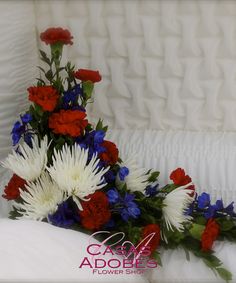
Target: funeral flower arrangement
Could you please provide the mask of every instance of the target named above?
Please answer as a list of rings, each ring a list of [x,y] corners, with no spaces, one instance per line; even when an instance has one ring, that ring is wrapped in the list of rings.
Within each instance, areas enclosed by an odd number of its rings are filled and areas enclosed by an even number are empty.
[[[159,172],[152,170],[147,171],[138,167],[136,157],[131,156],[123,161],[115,144],[106,139],[107,128],[100,119],[95,126],[89,122],[86,115],[86,105],[91,102],[94,84],[102,80],[100,72],[84,69],[77,69],[69,61],[65,66],[61,66],[61,59],[64,45],[72,45],[73,38],[68,30],[60,28],[49,28],[40,35],[41,40],[50,46],[50,56],[41,50],[40,54],[45,68],[39,67],[41,72],[36,84],[28,88],[28,97],[31,105],[26,112],[22,113],[12,129],[13,151],[1,164],[12,171],[13,175],[6,187],[3,196],[7,201],[12,201],[13,207],[10,217],[14,219],[24,218],[48,222],[56,226],[90,232],[102,230],[107,230],[112,232],[123,231],[128,239],[137,245],[150,234],[153,236],[149,242],[151,257],[157,259],[161,266],[161,260],[159,252],[160,247],[171,249],[180,247],[184,249],[188,258],[190,252],[199,257],[214,271],[220,276],[227,281],[231,279],[231,273],[224,268],[212,249],[215,240],[225,240],[236,241],[236,228],[233,202],[226,206],[221,199],[213,203],[208,193],[197,194],[192,179],[179,167],[170,174],[170,183],[161,188],[158,183]]]

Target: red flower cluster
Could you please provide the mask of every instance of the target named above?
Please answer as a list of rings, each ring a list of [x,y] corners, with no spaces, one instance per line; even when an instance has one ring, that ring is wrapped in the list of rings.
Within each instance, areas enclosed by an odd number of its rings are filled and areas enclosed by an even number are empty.
[[[186,185],[192,181],[190,177],[188,176],[190,175],[186,175],[184,169],[180,168],[178,168],[172,172],[170,176],[170,178],[174,183],[174,184],[178,186],[182,186]]]
[[[110,165],[116,164],[116,163],[118,160],[118,156],[119,152],[115,144],[112,142],[104,140],[104,142],[100,145],[105,148],[105,152],[99,154],[100,159]]]
[[[90,81],[94,83],[101,81],[101,78],[102,80],[100,73],[99,75],[99,71],[96,71],[84,69],[80,69],[74,73],[74,77],[82,81]]]
[[[144,239],[149,235],[153,233],[155,233],[152,239],[151,240],[148,238],[144,241],[143,242],[139,249],[141,249],[141,247],[145,245],[149,247],[152,255],[155,250],[156,250],[160,243],[160,227],[156,224],[150,224],[143,227],[142,232],[142,236],[141,234],[142,239]],[[150,240],[150,241],[148,244],[147,242]]]
[[[86,113],[78,110],[59,110],[61,111],[57,113],[53,113],[49,118],[49,128],[51,128],[52,129],[54,133],[59,134],[65,135],[69,135],[72,137],[76,137],[80,136],[85,128],[88,124],[88,120],[85,119],[86,115]]]
[[[31,87],[27,89],[29,93],[29,100],[39,105],[43,108],[44,111],[50,111],[50,112],[54,110],[57,104],[57,102],[59,98],[59,94],[58,94],[56,89],[55,89],[51,86],[40,86],[38,87]]]
[[[94,231],[94,230],[98,230],[105,224],[109,221],[111,217],[111,213],[109,209],[109,203],[106,194],[100,191],[98,191],[88,197],[90,197],[90,201],[84,201],[82,204],[83,209],[80,213],[81,223],[84,228]]]
[[[212,219],[209,219],[205,228],[202,235],[201,240],[202,251],[207,251],[211,250],[212,246],[214,242],[217,238],[219,234],[220,230],[220,227],[215,220],[216,219],[210,218]]]
[[[178,168],[172,172],[170,176],[170,178],[174,183],[177,186],[182,186],[186,185],[191,182],[192,182],[192,180],[190,176],[185,174],[185,173],[184,169],[180,168]],[[192,185],[187,188],[188,189],[194,191],[190,194],[188,194],[192,197],[193,197],[195,189],[195,187],[196,186]]]
[[[68,44],[72,45],[73,44],[72,40],[73,38],[70,33],[69,30],[58,27],[59,28],[49,28],[45,31],[40,34],[40,39],[46,43],[47,45],[50,44],[50,45],[52,44],[61,43],[66,45]]]
[[[15,174],[14,173],[8,184],[5,188],[3,198],[7,199],[8,200],[13,200],[17,199],[20,195],[20,191],[19,189],[25,190],[25,187],[26,181],[17,175]]]

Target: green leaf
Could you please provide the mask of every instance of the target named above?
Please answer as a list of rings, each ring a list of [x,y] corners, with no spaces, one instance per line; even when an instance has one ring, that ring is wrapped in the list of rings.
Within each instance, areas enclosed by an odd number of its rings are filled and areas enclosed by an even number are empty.
[[[184,249],[187,261],[190,261],[190,254],[188,250],[186,249]]]
[[[152,172],[150,177],[148,178],[148,182],[153,182],[157,181],[157,179],[160,174],[161,173],[157,171],[153,171],[155,172]]]
[[[43,113],[42,107],[36,104],[34,104],[34,113],[37,115],[35,116],[42,117],[44,112]]]
[[[46,53],[44,51],[40,50],[39,51],[41,56],[41,60],[50,66],[51,66],[51,62],[49,58],[48,58]]]
[[[104,126],[103,124],[103,120],[99,119],[99,120],[96,126],[96,131],[102,131],[106,132],[108,128],[108,126]]]
[[[232,275],[229,271],[224,268],[220,267],[221,268],[217,268],[216,270],[220,277],[227,282],[231,280],[232,280]]]
[[[222,218],[221,219],[217,219],[217,222],[220,226],[220,230],[223,231],[228,231],[232,229],[235,225],[232,219],[228,219]]]
[[[15,220],[17,218],[22,216],[17,210],[14,206],[12,211],[10,211],[9,215],[9,219],[11,219]]]
[[[159,266],[163,266],[162,263],[162,261],[160,255],[157,251],[154,251],[152,255],[152,256],[157,262]]]
[[[200,240],[203,232],[205,228],[205,226],[203,225],[198,224],[194,223],[192,226],[192,227],[189,231],[193,238],[198,239],[196,240]]]
[[[45,77],[50,81],[51,81],[53,77],[53,73],[52,70],[50,70],[45,73]]]
[[[200,225],[206,225],[207,221],[203,216],[199,216],[195,218],[194,221],[196,223]]]
[[[94,84],[90,81],[86,81],[82,83],[83,90],[85,97],[86,100],[90,99],[92,97],[92,93],[94,88]]]

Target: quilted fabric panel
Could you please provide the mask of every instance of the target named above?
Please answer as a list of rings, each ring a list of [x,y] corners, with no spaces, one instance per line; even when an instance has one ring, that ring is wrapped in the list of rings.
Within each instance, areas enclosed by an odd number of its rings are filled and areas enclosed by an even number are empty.
[[[36,72],[37,58],[35,34],[35,26],[34,7],[32,2],[28,1],[0,1],[0,32],[1,36],[0,53],[0,135],[0,160],[5,157],[10,150],[11,146],[11,138],[10,133],[14,122],[18,119],[18,115],[25,109],[27,101],[27,87],[33,83]],[[2,167],[0,167],[0,172],[2,172]]]
[[[97,85],[94,104],[91,112],[94,119],[102,116],[109,124],[116,128],[126,129],[130,128],[166,130],[170,129],[189,130],[214,130],[232,131],[236,130],[235,116],[236,112],[236,86],[235,82],[236,68],[236,2],[229,0],[220,1],[216,0],[195,1],[197,0],[180,1],[143,0],[109,1],[103,0],[69,1],[36,1],[37,22],[38,30],[42,30],[49,25],[60,25],[69,27],[75,38],[73,48],[66,50],[66,57],[75,62],[81,68],[90,68],[99,69],[103,76],[103,82]]]

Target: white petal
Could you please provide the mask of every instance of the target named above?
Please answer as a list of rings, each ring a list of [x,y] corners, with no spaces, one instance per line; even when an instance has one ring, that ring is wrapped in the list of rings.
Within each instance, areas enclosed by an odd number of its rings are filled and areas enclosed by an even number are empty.
[[[12,205],[18,209],[20,214],[25,218],[36,220],[41,220],[45,218],[50,214],[54,213],[57,209],[58,205],[64,200],[64,196],[62,191],[60,190],[55,182],[53,182],[48,173],[43,173],[40,178],[33,182],[27,182],[26,189],[28,190],[20,190],[20,195],[24,202],[25,203],[18,203],[14,202]]]
[[[2,166],[11,170],[16,174],[22,178],[28,181],[32,181],[36,179],[40,176],[46,165],[47,161],[47,157],[48,141],[46,135],[43,140],[40,141],[40,147],[39,145],[37,135],[32,140],[32,148],[25,142],[21,145],[19,145],[19,154],[13,150],[12,154],[9,154],[5,161],[1,162]]]
[[[79,145],[75,144],[72,146],[64,145],[61,151],[54,150],[53,161],[53,165],[47,168],[50,174],[53,179],[58,185],[61,190],[66,193],[67,197],[75,196],[82,200],[90,194],[93,194],[97,190],[103,188],[106,184],[103,176],[109,169],[109,167],[100,169],[97,167],[99,161],[96,155],[93,155],[92,159],[88,163],[88,149],[82,149]],[[80,209],[82,208],[77,199],[77,204]]]
[[[144,193],[145,189],[148,185],[148,181],[147,180],[149,176],[147,175],[146,174],[147,169],[141,168],[139,167],[136,160],[137,160],[136,156],[131,156],[121,162],[123,163],[120,165],[123,167],[127,167],[129,170],[129,174],[125,177],[124,181],[121,181],[118,175],[117,180],[118,185],[123,185],[125,182],[127,185],[128,190],[133,191],[139,191]]]
[[[166,196],[163,202],[164,205],[163,210],[163,216],[168,230],[173,230],[173,228],[177,229],[178,231],[182,231],[184,228],[183,223],[192,219],[191,216],[185,215],[185,212],[189,205],[193,202],[194,198],[189,195],[189,194],[193,193],[191,189],[187,189],[193,184],[191,183],[188,184],[177,188],[172,191],[168,194]]]

